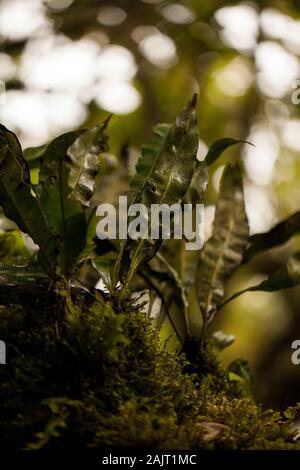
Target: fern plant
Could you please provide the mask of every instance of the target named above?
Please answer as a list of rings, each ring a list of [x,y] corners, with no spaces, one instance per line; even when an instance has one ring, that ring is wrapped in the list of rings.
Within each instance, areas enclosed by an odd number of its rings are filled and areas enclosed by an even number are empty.
[[[158,327],[167,316],[182,345],[194,338],[200,349],[204,347],[209,327],[224,305],[244,292],[261,290],[270,292],[297,285],[300,281],[300,254],[296,253],[276,272],[259,284],[225,299],[226,286],[233,273],[242,265],[258,254],[286,242],[300,230],[300,214],[296,213],[266,233],[250,236],[244,200],[242,168],[240,162],[226,165],[221,181],[212,234],[201,250],[192,253],[184,251],[182,242],[175,250],[180,251],[181,265],[178,270],[165,248],[164,240],[142,237],[138,240],[127,239],[120,242],[103,243],[96,238],[97,211],[92,202],[96,189],[96,179],[101,186],[101,177],[106,174],[108,154],[107,120],[92,129],[66,133],[47,145],[22,151],[17,137],[3,126],[0,127],[0,205],[5,216],[16,224],[19,231],[13,226],[1,233],[0,297],[1,303],[12,302],[19,303],[24,291],[38,295],[45,292],[54,292],[57,299],[58,323],[63,316],[75,312],[74,292],[83,292],[97,300],[97,292],[87,280],[91,271],[104,281],[109,293],[101,293],[111,301],[116,313],[125,311],[128,305],[134,306],[132,291],[137,290],[140,280],[152,295],[160,297],[162,302],[161,313],[158,317]],[[219,140],[213,144],[203,162],[196,160],[199,140],[196,109],[197,99],[195,95],[172,124],[161,124],[155,127],[153,137],[143,146],[129,190],[132,203],[143,203],[148,209],[153,204],[178,204],[203,202],[209,179],[209,168],[227,148],[242,141],[229,138]],[[193,330],[189,300],[192,289],[196,292],[202,318],[202,335]],[[37,254],[27,257],[19,230],[30,236],[39,249]],[[148,224],[160,224],[159,219],[151,219]],[[38,172],[38,180],[34,184],[32,176]]]

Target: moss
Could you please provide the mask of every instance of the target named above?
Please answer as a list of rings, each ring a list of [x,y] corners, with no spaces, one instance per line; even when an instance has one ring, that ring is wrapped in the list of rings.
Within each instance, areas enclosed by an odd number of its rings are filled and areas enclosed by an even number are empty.
[[[255,404],[246,381],[233,377],[219,365],[214,356],[208,352],[205,361],[196,363],[187,362],[185,356],[168,350],[149,320],[141,311],[128,309],[117,316],[108,302],[101,302],[91,307],[76,312],[64,320],[63,333],[58,334],[54,307],[44,305],[38,310],[15,306],[0,312],[0,334],[7,344],[7,365],[0,368],[0,437],[2,446],[9,448],[54,449],[65,448],[99,448],[103,446],[145,447],[183,449],[196,448],[257,449],[298,449],[300,445],[295,441],[292,426],[294,410],[290,409],[285,417],[276,412],[263,410]]]

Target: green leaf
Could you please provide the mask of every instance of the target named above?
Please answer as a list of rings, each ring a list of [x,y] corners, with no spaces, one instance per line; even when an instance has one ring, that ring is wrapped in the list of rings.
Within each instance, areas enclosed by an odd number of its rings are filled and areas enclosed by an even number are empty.
[[[300,410],[300,403],[296,403],[296,405],[288,407],[287,409],[283,411],[283,414],[286,419],[294,421],[298,418]]]
[[[161,204],[163,203],[172,204],[176,202],[180,202],[190,186],[196,162],[196,158],[199,140],[197,124],[196,107],[197,99],[196,94],[193,98],[178,116],[171,130],[167,140],[159,157],[156,161],[155,167],[148,180],[147,186],[144,199],[150,203],[155,202]]]
[[[107,150],[107,138],[103,133],[107,125],[108,119],[103,124],[90,130],[80,130],[64,134],[49,144],[42,157],[42,162],[39,177],[39,184],[37,188],[40,204],[47,218],[49,225],[59,241],[59,264],[61,274],[68,275],[73,272],[79,258],[87,247],[87,240],[90,246],[91,237],[90,230],[93,226],[93,213],[87,207],[95,189],[95,179],[100,169],[100,153]]]
[[[69,148],[75,141],[85,130],[78,130],[76,131],[72,131],[61,135],[56,138],[51,142],[47,146],[42,156],[42,161],[40,171],[40,184],[44,183],[47,179],[52,178],[54,179],[58,177],[61,168],[65,163],[67,159],[67,153]]]
[[[145,184],[141,187],[136,182],[135,185],[138,189],[138,193],[133,197],[135,202],[138,195],[138,202],[143,203],[149,210],[152,204],[166,204],[171,205],[175,203],[180,203],[185,195],[191,183],[196,162],[196,157],[199,139],[198,135],[196,109],[197,98],[195,94],[193,98],[178,116],[175,123],[171,128],[163,145],[158,147],[160,152],[156,157],[153,148],[153,140],[150,141],[150,148],[149,152],[153,159],[151,169],[146,171],[147,176]],[[127,288],[132,278],[136,272],[140,264],[144,264],[152,258],[158,250],[163,240],[153,240],[149,237],[143,236],[138,241],[130,240],[128,244],[130,249],[131,259],[131,264],[124,285]],[[137,166],[141,174],[141,178],[145,177],[143,164],[142,166],[143,157],[141,157],[141,164]],[[159,224],[158,217],[148,221],[148,227],[150,233],[151,224]],[[141,181],[137,175],[135,178]]]
[[[222,304],[222,307],[236,298],[243,294],[247,292],[259,291],[270,292],[275,292],[287,288],[291,288],[297,286],[300,282],[300,252],[297,252],[287,260],[287,263],[282,267],[277,270],[273,273],[266,279],[257,285],[249,287],[243,290],[238,292],[233,295]]]
[[[239,143],[254,145],[249,142],[242,140],[238,140],[231,138],[222,138],[224,139],[220,139],[213,143],[213,144],[210,148],[205,158],[204,163],[208,166],[209,166],[215,162],[227,148],[228,148]]]
[[[96,215],[97,208],[92,208],[94,209],[89,209],[85,210],[85,218],[86,232],[86,236],[85,245],[82,252],[80,253],[79,260],[82,261],[89,257],[89,256],[95,248],[96,246],[96,227],[99,219]]]
[[[79,136],[69,148],[67,153],[70,159],[71,165],[71,169],[69,174],[68,183],[72,190],[69,196],[83,205],[88,206],[91,198],[95,191],[95,179],[99,171],[101,154],[107,151],[108,147],[107,144],[108,138],[104,133],[108,123],[108,119],[100,126],[96,126],[91,129],[86,131]]]
[[[130,182],[130,188],[133,193],[134,191],[134,197],[132,203],[138,202],[144,190],[149,183],[149,179],[156,167],[157,162],[165,150],[166,144],[172,129],[172,125],[168,124],[159,124],[154,127],[154,135],[146,144],[141,147],[141,153],[136,166],[135,174]],[[116,263],[114,275],[114,282],[115,288],[120,276],[121,264],[122,266],[124,256],[128,243],[125,239],[121,242],[119,255]]]
[[[178,273],[175,268],[173,268],[163,255],[159,252],[157,255],[158,260],[161,262],[167,273],[169,277],[169,283],[173,288],[170,295],[171,299],[175,304],[177,308],[173,310],[176,315],[180,315],[183,319],[185,324],[185,328],[184,337],[186,334],[190,337],[190,330],[188,314],[187,310],[188,304],[184,285]],[[172,311],[169,311],[170,315],[172,315]],[[173,321],[177,321],[174,318]]]
[[[38,168],[40,165],[40,161],[47,147],[47,144],[36,147],[32,147],[25,149],[23,153],[24,157],[28,163],[30,169],[33,168]]]
[[[234,381],[239,381],[239,379],[244,381],[249,388],[252,386],[253,380],[252,374],[250,368],[248,361],[243,359],[237,359],[232,362],[229,365],[227,369],[228,376],[229,380]]]
[[[20,144],[16,136],[0,124],[0,203],[5,215],[16,223],[21,230],[29,235],[40,248],[40,260],[44,268],[48,274],[53,274],[53,265],[55,261],[56,244],[44,214],[41,208],[38,200],[31,187],[29,170],[28,165],[23,156]]]
[[[186,195],[183,202],[194,204],[198,203],[202,200],[203,196],[206,191],[208,185],[209,177],[206,165],[202,162],[197,162],[191,182]]]
[[[69,197],[72,189],[68,185],[70,169],[67,163],[67,153],[69,148],[82,133],[84,131],[77,131],[75,132],[70,132],[54,139],[47,148],[44,154],[40,171],[39,192],[39,199],[40,205],[47,219],[49,226],[58,239],[59,247],[59,263],[61,274],[66,275],[70,274],[73,270],[79,256],[85,246],[87,228],[84,207]]]
[[[130,189],[136,193],[136,200],[140,194],[141,194],[148,184],[149,179],[156,167],[156,165],[163,152],[172,129],[171,124],[158,124],[154,129],[154,135],[146,144],[141,147],[141,154],[136,166],[136,172],[130,183]]]
[[[221,181],[219,198],[218,198],[212,236],[205,244],[201,252],[197,270],[196,288],[203,319],[203,339],[207,328],[215,316],[219,305],[224,295],[226,283],[230,277],[242,261],[244,252],[248,241],[249,231],[247,218],[245,210],[242,177],[241,171],[238,165],[234,167],[229,165],[225,169]]]
[[[245,261],[247,261],[263,251],[279,246],[287,242],[291,237],[300,232],[300,211],[299,211],[289,217],[285,220],[279,223],[268,232],[261,233],[251,236],[247,249],[245,253]]]
[[[117,254],[116,252],[109,252],[102,256],[100,256],[94,259],[92,259],[92,265],[97,272],[109,291],[112,292],[113,290],[112,280],[114,265],[116,260]]]
[[[155,320],[156,322],[156,326],[159,330],[162,328],[166,318],[168,323],[170,323],[171,328],[182,345],[188,332],[188,327],[186,313],[187,305],[187,301],[182,283],[176,271],[166,262],[170,266],[166,269],[163,269],[164,264],[160,263],[158,268],[156,258],[147,265],[140,268],[138,272],[146,282],[146,286],[150,289],[149,295],[155,295],[159,297],[161,301],[161,306],[160,311]],[[152,265],[155,260],[155,270]],[[174,272],[176,273],[174,277]]]
[[[184,203],[199,204],[203,199],[203,197],[207,189],[209,178],[207,167],[204,162],[197,162],[191,182],[188,191],[184,198]],[[189,293],[191,289],[195,284],[196,275],[198,262],[199,261],[200,251],[184,251],[184,255],[181,257],[182,261],[182,276],[187,293]],[[183,247],[180,248],[183,250]]]
[[[230,382],[243,382],[243,379],[238,375],[233,372],[228,372],[228,378]]]
[[[260,283],[259,285],[249,288],[249,290],[254,291],[258,290],[268,292],[272,292],[287,288],[296,287],[300,282],[300,252],[297,252],[287,260],[287,264],[273,273],[265,280]]]
[[[23,259],[29,257],[29,253],[25,246],[24,239],[20,230],[16,229],[17,230],[12,230],[5,232],[0,233],[0,260],[10,263],[18,259]]]

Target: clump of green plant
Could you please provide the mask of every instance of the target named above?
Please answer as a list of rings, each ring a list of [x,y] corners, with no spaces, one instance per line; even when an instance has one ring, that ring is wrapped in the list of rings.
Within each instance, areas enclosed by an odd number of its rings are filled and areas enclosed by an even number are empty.
[[[97,215],[93,202],[94,193],[111,170],[107,133],[108,120],[89,130],[80,130],[62,135],[46,146],[22,151],[16,135],[0,126],[0,202],[4,215],[16,224],[1,234],[0,338],[8,343],[8,364],[1,368],[1,436],[8,446],[31,448],[81,446],[121,445],[185,448],[200,446],[204,448],[285,448],[297,446],[292,428],[293,410],[285,420],[280,414],[261,410],[251,398],[251,375],[245,361],[234,361],[226,371],[217,363],[216,352],[229,344],[232,339],[223,335],[208,336],[208,328],[223,306],[242,292],[225,299],[226,284],[238,267],[262,251],[286,242],[300,227],[299,213],[276,226],[271,232],[250,237],[244,201],[242,169],[239,163],[225,167],[221,182],[212,236],[197,253],[184,252],[182,243],[175,244],[175,250],[180,253],[180,266],[173,262],[171,254],[161,239],[145,238],[106,242],[96,238]],[[153,204],[202,203],[209,179],[209,168],[227,148],[239,142],[233,139],[222,139],[213,144],[203,162],[197,161],[198,135],[195,95],[172,124],[157,125],[153,138],[143,146],[130,187],[131,203],[142,202],[148,209]],[[282,268],[259,285],[246,289],[272,291],[293,286],[300,282],[300,256],[297,252]],[[151,301],[156,297],[161,298],[161,311],[154,326],[145,316],[142,304],[131,294],[147,288]],[[170,350],[158,334],[164,319],[168,319],[178,339],[179,348]],[[195,331],[191,320],[193,305],[190,301],[192,292],[196,292],[202,318],[202,332]],[[35,254],[29,255],[22,241],[21,231],[29,235],[39,248]],[[93,288],[99,277],[104,281],[107,291]],[[148,222],[160,225],[158,218]]]
[[[191,256],[180,247],[182,263],[178,271],[164,252],[163,239],[154,240],[144,237],[138,240],[129,239],[107,245],[96,239],[96,208],[91,203],[96,187],[96,177],[100,181],[109,166],[108,155],[107,121],[91,130],[80,130],[62,135],[46,146],[26,150],[23,154],[16,136],[1,125],[0,132],[0,201],[4,214],[33,239],[39,248],[38,254],[24,260],[24,247],[19,264],[13,265],[14,257],[7,265],[8,254],[18,241],[16,230],[2,233],[2,252],[6,251],[1,268],[2,284],[15,282],[14,289],[17,297],[20,284],[39,280],[49,284],[60,298],[59,310],[61,316],[72,308],[71,290],[81,288],[83,266],[93,266],[108,288],[116,311],[122,310],[131,299],[131,291],[140,276],[148,287],[163,298],[163,307],[182,343],[196,336],[190,325],[188,299],[191,289],[196,289],[203,324],[200,342],[203,346],[209,326],[224,304],[246,291],[235,294],[224,302],[226,284],[238,267],[259,253],[283,243],[299,231],[300,221],[298,212],[268,232],[250,237],[244,201],[242,171],[239,163],[230,164],[225,168],[221,182],[212,235],[201,250],[193,252]],[[220,156],[225,149],[241,141],[227,138],[213,143],[203,163],[196,159],[199,140],[196,113],[196,95],[171,125],[163,124],[156,126],[153,138],[143,146],[130,187],[131,204],[139,202],[150,208],[152,204],[202,203],[209,179],[209,168]],[[260,284],[246,289],[272,291],[293,286],[300,282],[299,267],[300,254],[296,253],[288,261],[286,265]],[[38,170],[38,182],[34,184],[30,176]],[[162,224],[158,215],[156,220],[149,220],[149,224]],[[158,288],[159,283],[164,286],[163,292]]]
[[[215,362],[214,368],[201,379],[188,371],[188,364],[183,356],[167,348],[149,318],[140,310],[128,311],[126,315],[115,315],[110,304],[105,301],[100,301],[91,308],[83,308],[78,316],[64,321],[63,335],[57,336],[53,304],[39,305],[39,309],[16,306],[1,312],[0,317],[1,334],[9,340],[9,360],[5,367],[0,367],[0,445],[7,449],[57,449],[72,450],[97,449],[109,446],[186,449],[198,448],[207,449],[295,449],[299,448],[293,428],[293,419],[297,412],[297,408],[288,410],[285,417],[276,412],[265,411],[255,404],[252,398],[247,374],[225,370]]]
[[[136,241],[129,238],[121,243],[115,256],[108,268],[106,255],[98,259],[94,265],[110,290],[111,297],[118,301],[128,297],[130,286],[139,275],[143,278],[147,287],[162,298],[162,317],[168,316],[180,342],[190,348],[192,341],[203,354],[208,329],[220,310],[229,302],[245,292],[252,291],[262,291],[271,292],[298,285],[300,281],[300,256],[299,251],[291,256],[283,266],[258,285],[252,286],[225,299],[226,285],[233,274],[240,267],[262,252],[278,246],[286,242],[300,230],[300,212],[296,213],[276,226],[269,232],[250,236],[244,200],[242,167],[240,161],[226,165],[221,181],[212,234],[201,250],[190,253],[184,250],[184,244],[175,245],[175,249],[180,252],[180,261],[176,266],[172,260],[173,253],[169,254],[163,239],[153,240],[148,237]],[[136,172],[130,183],[130,191],[132,203],[140,202],[150,209],[151,205],[195,203],[203,203],[209,180],[209,168],[222,154],[228,148],[241,142],[248,143],[230,138],[219,139],[211,147],[202,163],[196,158],[199,139],[196,112],[196,95],[192,100],[179,115],[173,125],[159,124],[155,129],[154,137],[142,147],[141,154],[136,167]],[[202,318],[202,330],[200,336],[193,328],[191,321],[190,294],[195,290]],[[161,221],[158,216],[156,220],[149,220],[148,225],[155,224],[160,225]],[[116,288],[121,281],[121,289]]]

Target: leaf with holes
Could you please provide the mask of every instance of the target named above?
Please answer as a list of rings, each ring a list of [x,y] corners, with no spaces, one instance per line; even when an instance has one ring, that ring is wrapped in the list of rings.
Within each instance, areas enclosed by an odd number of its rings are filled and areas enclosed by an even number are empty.
[[[212,237],[207,241],[202,250],[198,264],[196,285],[197,293],[203,319],[203,333],[204,335],[208,325],[214,318],[220,303],[224,295],[226,282],[241,263],[246,246],[248,242],[249,234],[248,222],[245,210],[243,190],[242,175],[239,166],[227,166],[224,171],[221,182],[219,197],[217,203]]]
[[[167,139],[163,133],[163,146],[157,146],[158,155],[153,152],[152,160],[153,164],[150,170],[146,171],[147,176],[145,184],[139,186],[136,182],[137,191],[134,200],[143,203],[149,210],[152,204],[156,204],[160,206],[166,204],[170,206],[176,203],[181,203],[191,183],[196,162],[196,157],[199,139],[198,136],[196,108],[197,99],[196,94],[178,116],[167,135]],[[158,239],[152,240],[151,237],[143,233],[139,240],[131,240],[128,242],[131,258],[131,264],[125,282],[125,287],[128,287],[129,283],[136,272],[140,264],[144,264],[154,256],[162,243],[162,239]],[[148,221],[147,228],[150,233],[150,227],[160,224],[158,215]],[[144,178],[143,155],[137,168]],[[153,140],[149,143],[149,147],[153,148]],[[139,181],[139,177],[136,175],[134,180]]]
[[[16,136],[2,125],[0,127],[0,204],[6,216],[17,224],[20,229],[29,235],[40,248],[40,253],[39,255],[41,263],[47,273],[52,275],[54,271],[55,259],[57,246],[56,241],[43,211],[35,194],[31,185],[30,176],[28,165],[23,156],[20,144]]]
[[[109,119],[107,119],[101,126],[97,126],[80,134],[69,148],[67,152],[71,162],[68,183],[72,190],[69,197],[79,202],[84,206],[88,206],[89,202],[95,191],[95,180],[100,168],[100,164],[101,154],[107,151],[108,149],[107,143],[108,139],[104,132],[108,125]]]

